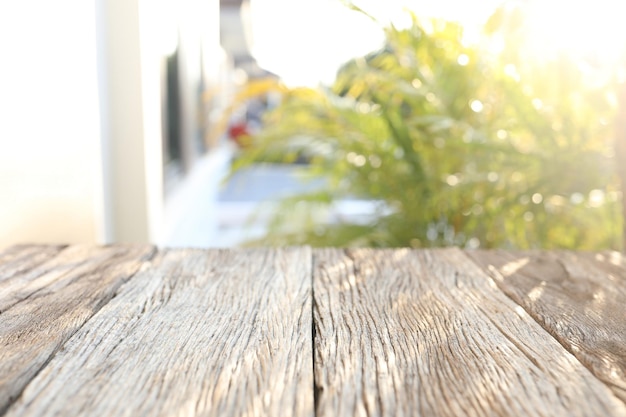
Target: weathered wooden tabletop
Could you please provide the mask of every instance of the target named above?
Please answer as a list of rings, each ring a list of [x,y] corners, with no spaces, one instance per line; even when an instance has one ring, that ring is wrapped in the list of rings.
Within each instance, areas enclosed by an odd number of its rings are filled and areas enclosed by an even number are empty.
[[[457,249],[421,250],[313,250],[309,248],[206,250],[163,250],[138,246],[15,246],[0,253],[0,416],[230,416],[241,415],[308,416],[416,415],[605,416],[626,414],[626,257],[616,253],[465,251]]]

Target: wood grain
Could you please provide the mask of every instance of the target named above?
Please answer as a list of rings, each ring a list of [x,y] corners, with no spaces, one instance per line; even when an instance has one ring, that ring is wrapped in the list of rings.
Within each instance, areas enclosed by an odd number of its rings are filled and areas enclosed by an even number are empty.
[[[84,326],[74,336],[25,390],[21,398],[9,410],[6,416],[228,416],[242,415],[311,416],[313,412],[311,271],[311,252],[309,248],[266,250],[167,250],[159,253],[149,268],[138,274],[118,291],[118,295]]]
[[[5,291],[2,287],[2,282],[15,276],[26,272],[49,260],[58,254],[65,246],[61,245],[16,245],[5,249],[0,254],[0,296]]]
[[[0,282],[0,415],[24,388],[70,337],[98,310],[113,297],[118,287],[132,276],[142,264],[142,260],[150,255],[154,249],[147,247],[121,246],[110,247],[72,246],[58,253],[47,262],[42,262],[39,249],[31,254],[35,260],[29,266],[16,268],[23,273],[13,274]],[[52,247],[47,253],[43,258],[56,254]],[[21,253],[29,252],[32,248],[25,248]]]
[[[626,415],[625,405],[524,311],[496,288],[492,280],[458,249],[422,251],[396,250],[327,250],[314,251],[315,380],[317,396],[316,411],[319,416],[433,415],[446,416],[500,415],[519,416],[587,416]]]
[[[624,256],[616,252],[597,253],[537,251],[531,252],[477,251],[469,253],[494,279],[503,292],[520,305],[539,323],[624,401],[626,401],[626,273]]]

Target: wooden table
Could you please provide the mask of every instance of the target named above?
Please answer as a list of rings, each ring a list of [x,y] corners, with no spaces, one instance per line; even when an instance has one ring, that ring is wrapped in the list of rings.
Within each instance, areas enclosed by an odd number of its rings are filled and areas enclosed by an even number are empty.
[[[430,415],[591,416],[626,415],[626,257],[616,253],[465,251],[453,248],[433,250],[309,249],[160,250],[142,246],[17,246],[0,253],[0,416],[224,416],[247,415],[301,416]]]

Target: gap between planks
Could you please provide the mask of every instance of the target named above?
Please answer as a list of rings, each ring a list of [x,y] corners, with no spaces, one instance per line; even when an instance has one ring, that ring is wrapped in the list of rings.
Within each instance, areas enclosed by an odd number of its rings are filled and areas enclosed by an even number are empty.
[[[311,307],[311,364],[313,384],[313,408],[314,416],[317,416],[317,408],[319,401],[319,388],[316,377],[315,361],[316,353],[316,345],[315,341],[316,337],[316,324],[315,315],[316,303],[314,279],[315,279],[315,257],[316,251],[311,249],[310,264],[310,281]]]

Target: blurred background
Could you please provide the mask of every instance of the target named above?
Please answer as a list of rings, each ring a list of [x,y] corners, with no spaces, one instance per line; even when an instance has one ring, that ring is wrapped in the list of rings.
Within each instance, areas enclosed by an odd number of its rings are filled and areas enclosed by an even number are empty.
[[[242,244],[370,246],[557,247],[588,249],[623,249],[626,122],[623,90],[626,38],[617,2],[511,1],[496,0],[423,2],[406,0],[342,2],[338,0],[64,0],[58,1],[28,0],[0,4],[0,247],[21,243],[81,243],[148,242],[170,247],[222,247]]]

